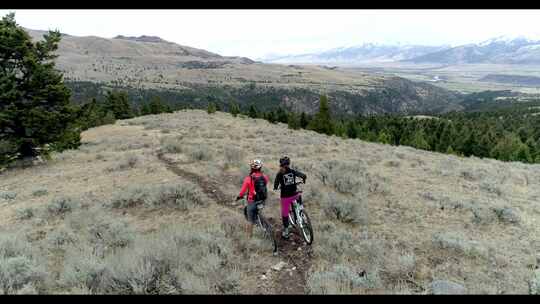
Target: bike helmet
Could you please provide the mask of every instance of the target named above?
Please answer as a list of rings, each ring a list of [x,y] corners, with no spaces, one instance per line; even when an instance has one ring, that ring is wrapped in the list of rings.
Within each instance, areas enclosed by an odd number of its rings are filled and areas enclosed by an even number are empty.
[[[284,156],[279,160],[280,166],[289,166],[290,164],[290,160],[288,156]]]
[[[260,170],[262,168],[263,164],[261,160],[257,159],[250,161],[250,165],[251,169],[258,170]]]

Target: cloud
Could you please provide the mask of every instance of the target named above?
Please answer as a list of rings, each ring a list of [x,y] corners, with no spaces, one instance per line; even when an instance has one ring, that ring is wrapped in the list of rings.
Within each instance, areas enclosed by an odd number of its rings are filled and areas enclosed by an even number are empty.
[[[367,42],[386,43],[407,43],[433,45],[446,44],[455,45],[481,41],[501,35],[515,35],[538,36],[540,29],[540,11],[536,10],[19,10],[15,10],[17,22],[23,26],[34,29],[59,29],[63,32],[73,35],[111,37],[121,34],[130,36],[153,35],[181,44],[205,49],[225,55],[236,55],[256,58],[269,53],[290,54],[304,53],[347,45],[353,45]],[[0,10],[0,15],[4,15],[10,10]]]

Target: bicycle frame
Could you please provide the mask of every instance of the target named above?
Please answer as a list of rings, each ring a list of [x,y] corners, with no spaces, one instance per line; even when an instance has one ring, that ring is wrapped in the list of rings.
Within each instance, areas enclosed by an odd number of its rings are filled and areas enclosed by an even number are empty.
[[[300,214],[300,213],[303,208],[303,206],[299,204],[298,203],[295,199],[292,204],[295,215],[295,221],[297,225],[301,228],[303,228],[303,220]]]

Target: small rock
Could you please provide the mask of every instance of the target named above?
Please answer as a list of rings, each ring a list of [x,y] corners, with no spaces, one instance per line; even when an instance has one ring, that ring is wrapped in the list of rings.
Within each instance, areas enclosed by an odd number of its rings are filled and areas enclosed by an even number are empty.
[[[292,269],[293,271],[296,270],[296,267],[293,267]]]
[[[299,247],[298,246],[297,251],[301,251],[302,249],[303,248]]]
[[[286,264],[285,262],[281,261],[279,263],[273,266],[272,267],[273,270],[280,271]]]
[[[266,280],[267,278],[267,276],[263,274],[263,276],[262,274],[260,278],[263,280]]]
[[[466,288],[460,284],[448,281],[440,280],[436,280],[438,281],[433,281],[430,285],[431,290],[433,294],[438,295],[466,294]]]

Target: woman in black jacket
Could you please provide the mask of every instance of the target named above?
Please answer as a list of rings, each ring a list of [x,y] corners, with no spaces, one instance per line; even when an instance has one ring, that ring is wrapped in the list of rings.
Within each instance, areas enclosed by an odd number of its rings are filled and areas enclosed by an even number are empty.
[[[279,160],[280,166],[280,170],[275,177],[274,186],[274,190],[278,190],[279,185],[281,190],[280,199],[281,197],[281,212],[283,225],[282,238],[289,238],[289,225],[288,216],[291,204],[295,199],[301,204],[301,197],[297,190],[296,181],[296,177],[300,177],[303,181],[304,184],[306,180],[306,174],[290,168],[290,161],[289,157],[285,156]]]

